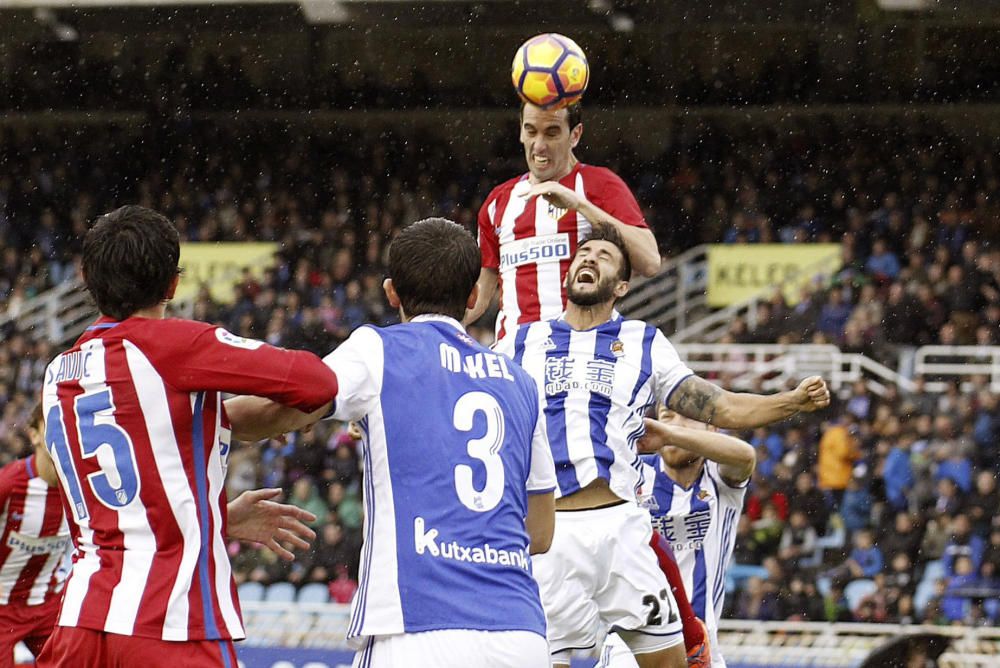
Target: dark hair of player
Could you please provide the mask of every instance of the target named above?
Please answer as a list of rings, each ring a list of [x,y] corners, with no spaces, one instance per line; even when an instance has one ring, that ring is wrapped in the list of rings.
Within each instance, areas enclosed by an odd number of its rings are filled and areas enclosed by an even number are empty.
[[[44,425],[42,404],[40,401],[35,403],[28,417],[26,427],[33,428],[42,431]]]
[[[578,125],[582,123],[582,103],[578,101],[573,103],[566,107],[567,113],[567,119],[570,132]],[[522,102],[519,115],[521,120],[523,121],[523,114],[526,103]]]
[[[165,300],[173,280],[179,273],[179,235],[173,224],[163,215],[146,208],[132,205],[122,207],[100,217],[84,238],[82,268],[86,285],[102,314],[117,320],[124,320],[139,310],[153,306]]]
[[[480,274],[481,258],[477,243],[465,228],[444,218],[429,218],[414,223],[403,229],[391,243],[389,249],[388,272],[403,309],[408,317],[424,314],[442,314],[461,320],[465,315],[467,302]]]
[[[591,232],[580,244],[578,248],[591,241],[606,241],[611,243],[617,247],[621,253],[623,260],[620,267],[619,280],[624,281],[629,281],[632,274],[632,269],[630,260],[624,240],[619,231],[613,225],[608,225],[598,224],[593,226]]]

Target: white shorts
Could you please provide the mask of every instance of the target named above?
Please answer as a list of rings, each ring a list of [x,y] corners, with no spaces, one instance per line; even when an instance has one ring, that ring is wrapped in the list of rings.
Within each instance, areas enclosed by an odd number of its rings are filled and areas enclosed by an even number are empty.
[[[572,650],[594,648],[609,630],[617,630],[635,654],[649,653],[683,643],[682,627],[675,600],[650,544],[652,533],[648,511],[632,503],[625,503],[594,510],[557,511],[554,537],[549,551],[532,557],[533,573],[538,583],[547,621],[549,644],[554,657],[567,660]]]
[[[550,668],[550,659],[546,639],[535,633],[523,631],[440,630],[415,633],[370,637],[363,649],[354,656],[353,668],[467,668],[471,666],[486,668]]]

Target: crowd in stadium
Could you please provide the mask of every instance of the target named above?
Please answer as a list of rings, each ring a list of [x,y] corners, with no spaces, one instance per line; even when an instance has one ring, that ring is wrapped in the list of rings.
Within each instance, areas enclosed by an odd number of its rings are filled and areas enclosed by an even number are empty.
[[[394,321],[380,291],[386,239],[406,223],[436,212],[473,228],[477,206],[491,183],[522,170],[513,136],[497,150],[506,157],[476,166],[428,136],[417,142],[383,134],[378,141],[296,135],[277,129],[238,130],[198,125],[171,125],[162,133],[127,136],[110,130],[50,135],[5,135],[0,142],[0,232],[3,236],[0,301],[13,314],[24,300],[76,273],[80,240],[87,223],[117,202],[132,201],[167,213],[187,240],[275,240],[282,248],[262,278],[243,277],[235,304],[217,304],[204,291],[195,304],[195,318],[222,323],[237,334],[326,354],[361,323]],[[787,133],[747,129],[732,131],[694,123],[680,126],[659,161],[638,161],[621,149],[611,165],[633,186],[666,256],[696,242],[755,243],[842,240],[844,265],[831,284],[817,284],[794,306],[779,300],[762,308],[755,331],[737,320],[727,340],[739,342],[830,342],[896,365],[900,348],[932,343],[996,345],[1000,324],[1000,277],[995,198],[1000,183],[992,145],[969,145],[930,125],[845,128],[819,120]],[[1000,501],[995,478],[1000,462],[1000,401],[984,385],[933,395],[920,391],[877,396],[858,383],[825,413],[744,435],[758,450],[758,466],[736,544],[736,564],[758,568],[732,571],[739,587],[726,602],[736,618],[998,623],[1000,610],[995,604],[1000,564]],[[330,583],[334,600],[349,600],[357,574],[361,519],[358,455],[348,424],[324,423],[305,435],[238,448],[230,460],[230,494],[261,485],[284,487],[291,502],[317,514],[317,548],[291,565],[235,542],[230,548],[240,580]],[[30,332],[10,331],[0,346],[1,441],[7,453],[27,453],[22,425],[53,347]],[[856,581],[873,581],[878,589],[860,594]],[[163,166],[148,176],[149,163]]]
[[[301,77],[289,77],[283,68],[257,82],[247,72],[251,59],[267,61],[268,52],[238,54],[194,51],[181,44],[129,60],[84,53],[75,43],[37,43],[19,53],[9,79],[0,88],[0,108],[24,111],[46,109],[110,109],[134,111],[264,109],[411,109],[433,107],[505,107],[509,102],[507,91],[488,87],[448,86],[432,79],[434,74],[416,66],[405,83],[385,81],[372,69],[353,76],[343,69],[316,64]],[[822,61],[819,43],[810,40],[795,54],[781,45],[752,72],[733,57],[716,67],[692,67],[689,75],[679,81],[652,53],[625,41],[599,52],[600,43],[586,44],[587,53],[603,65],[587,95],[588,102],[602,104],[713,106],[745,106],[790,103],[879,103],[993,101],[1000,95],[1000,80],[994,60],[973,50],[960,55],[930,55],[923,60],[918,77],[892,81],[876,60],[833,64]],[[639,96],[631,87],[614,85],[617,81],[645,81]],[[463,58],[458,51],[448,57]]]

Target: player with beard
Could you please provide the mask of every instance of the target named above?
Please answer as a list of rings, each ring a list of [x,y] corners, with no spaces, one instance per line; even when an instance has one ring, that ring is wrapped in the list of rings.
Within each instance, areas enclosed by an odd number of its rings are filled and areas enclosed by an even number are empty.
[[[654,529],[668,541],[677,559],[686,591],[690,592],[695,613],[706,621],[712,647],[712,668],[725,668],[726,664],[717,643],[718,622],[724,606],[725,572],[733,552],[737,521],[742,510],[748,482],[756,463],[755,451],[751,445],[739,439],[719,433],[707,425],[684,418],[662,406],[659,410],[659,421],[646,419],[646,434],[638,443],[640,451],[656,453],[643,456],[643,486],[640,492],[641,504],[649,510]],[[634,668],[636,664],[624,643],[612,633],[602,649],[600,668]]]
[[[628,292],[631,269],[626,245],[615,227],[599,226],[579,247],[566,274],[567,308],[560,319],[524,325],[502,346],[535,380],[540,389],[557,476],[555,534],[549,552],[535,559],[534,570],[546,612],[550,647],[555,665],[568,666],[572,650],[594,647],[604,630],[617,630],[642,668],[686,665],[678,613],[673,595],[650,544],[652,533],[648,512],[637,504],[636,491],[641,482],[636,444],[645,432],[643,416],[654,405],[666,405],[682,415],[725,428],[747,428],[780,420],[802,411],[815,411],[829,404],[829,393],[821,377],[806,378],[795,390],[769,396],[727,392],[691,373],[662,332],[643,322],[623,319],[614,309],[614,302]]]

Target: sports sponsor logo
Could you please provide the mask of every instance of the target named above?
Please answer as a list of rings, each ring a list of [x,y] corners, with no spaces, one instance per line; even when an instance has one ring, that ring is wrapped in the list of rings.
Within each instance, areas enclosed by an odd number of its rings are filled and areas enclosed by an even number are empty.
[[[264,342],[245,338],[235,335],[222,328],[217,328],[215,331],[216,338],[222,343],[234,347],[249,350],[255,350],[264,345]]]
[[[515,240],[502,245],[500,257],[500,267],[501,271],[528,264],[537,264],[561,261],[571,256],[569,234],[561,233]]]
[[[608,360],[598,359],[589,359],[585,360],[568,357],[547,357],[545,361],[545,396],[552,396],[575,390],[584,390],[611,398],[614,388],[614,363]]]
[[[491,565],[514,566],[525,570],[529,570],[529,561],[527,553],[524,549],[511,550],[494,548],[487,543],[476,546],[463,545],[454,540],[450,541],[439,540],[439,531],[434,528],[427,528],[424,518],[418,516],[414,521],[414,547],[417,554],[435,558],[461,562]]]
[[[26,536],[18,532],[11,532],[8,537],[7,546],[15,550],[33,555],[39,555],[56,553],[65,551],[68,547],[70,542],[70,538],[65,536],[39,537]]]

